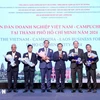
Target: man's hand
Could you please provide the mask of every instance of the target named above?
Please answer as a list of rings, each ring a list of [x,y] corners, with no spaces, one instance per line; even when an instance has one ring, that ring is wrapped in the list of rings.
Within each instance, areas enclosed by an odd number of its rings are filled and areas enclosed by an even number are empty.
[[[42,57],[42,60],[46,60],[46,57]]]
[[[59,58],[62,58],[63,57],[61,53],[59,56]]]
[[[46,60],[50,60],[50,58],[46,56]]]
[[[74,59],[72,59],[72,62],[76,62],[76,60]]]
[[[95,62],[93,61],[90,63],[93,64]]]

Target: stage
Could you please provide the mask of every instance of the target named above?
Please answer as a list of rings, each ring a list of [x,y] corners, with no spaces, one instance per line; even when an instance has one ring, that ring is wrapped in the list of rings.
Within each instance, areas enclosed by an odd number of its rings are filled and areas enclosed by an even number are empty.
[[[52,93],[46,93],[48,92],[43,93],[42,94],[40,89],[36,89],[35,88],[34,93],[30,93],[30,91],[26,93],[23,93],[23,89],[18,89],[18,93],[14,93],[13,90],[11,93],[1,94],[1,91],[0,94],[0,100],[99,100],[100,98],[100,89],[97,90],[97,93],[92,93],[94,92],[87,93],[85,88],[83,91],[83,93],[79,93],[77,90],[76,93],[71,93],[71,89],[65,89],[65,92],[63,93],[56,93],[56,90],[54,89],[53,88]]]

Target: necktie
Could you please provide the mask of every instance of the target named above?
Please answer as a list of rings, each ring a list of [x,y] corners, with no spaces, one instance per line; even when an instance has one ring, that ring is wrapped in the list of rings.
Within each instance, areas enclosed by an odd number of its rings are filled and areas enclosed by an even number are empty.
[[[31,53],[29,53],[29,60],[31,60]]]
[[[45,52],[47,57],[47,55],[48,51],[47,51],[47,47],[45,50],[46,50]]]

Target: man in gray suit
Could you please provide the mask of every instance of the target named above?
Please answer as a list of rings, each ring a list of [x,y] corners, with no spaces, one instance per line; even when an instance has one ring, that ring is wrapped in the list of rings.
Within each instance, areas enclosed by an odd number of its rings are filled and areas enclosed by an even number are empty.
[[[48,39],[47,41],[46,39],[44,42],[44,47],[39,49],[38,53],[43,52],[45,52],[45,57],[38,56],[38,60],[40,61],[40,65],[39,66],[41,74],[41,86],[42,92],[41,90],[42,93],[45,92],[45,74],[47,77],[47,92],[52,92],[51,89],[51,80],[52,66],[52,62],[51,62],[53,59],[53,50],[49,48],[48,49],[49,43]]]
[[[76,73],[78,73],[78,77],[79,85],[78,90],[81,94],[82,93],[82,89],[81,91],[82,85],[82,73],[83,65],[84,57],[84,53],[82,49],[78,48],[79,44],[79,42],[78,41],[74,41],[73,44],[74,48],[69,51],[69,54],[72,53],[72,52],[77,54],[79,58],[80,56],[82,63],[80,64],[75,63],[77,62],[76,59],[70,59],[69,57],[69,59],[71,63],[70,68],[71,66],[71,71],[72,85],[72,93],[76,92],[75,86],[76,84]]]

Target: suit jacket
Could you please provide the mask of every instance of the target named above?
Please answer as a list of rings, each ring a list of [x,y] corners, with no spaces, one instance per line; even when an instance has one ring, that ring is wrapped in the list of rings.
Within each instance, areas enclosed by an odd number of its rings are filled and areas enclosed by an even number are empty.
[[[94,60],[94,62],[91,66],[92,69],[96,69],[97,68],[97,64],[96,64],[99,60],[98,56],[95,62]],[[84,54],[84,65],[88,59],[88,53],[86,51]],[[92,50],[91,52],[97,55],[97,52]],[[86,68],[88,68],[87,66]],[[86,66],[86,65],[85,64],[85,66]]]
[[[82,64],[77,65],[75,61],[72,61],[69,57],[69,59],[71,62],[70,67],[72,68],[76,68],[74,67],[78,66],[78,68],[83,68],[83,63]],[[85,62],[84,61],[84,53],[82,49],[78,48],[78,56],[81,58],[82,62]],[[75,53],[75,49],[71,49],[69,52],[69,55],[72,51],[73,52]]]
[[[40,62],[39,68],[47,68],[45,67],[50,68],[52,68],[52,62],[51,62],[53,59],[53,50],[49,48],[48,47],[48,52],[47,56],[50,58],[50,62],[46,63],[43,59],[42,61],[42,58],[38,56],[38,59]],[[44,48],[40,48],[38,52],[44,51],[43,52],[45,51]]]
[[[33,67],[31,67],[27,64],[23,63],[24,65],[24,71],[28,71],[30,68],[30,71],[35,71],[35,66]],[[35,53],[32,53],[31,60],[30,61],[36,65],[37,63],[37,58]],[[23,58],[29,58],[28,52],[23,54]]]
[[[65,61],[67,61],[67,53],[64,51],[62,51],[62,58],[59,58],[59,52],[57,50],[55,53],[54,51],[53,58],[53,59],[55,63],[55,69],[66,69]]]
[[[9,61],[5,58],[5,60],[7,63],[7,71],[10,71],[12,69],[14,71],[19,71],[19,67],[20,61],[18,60],[21,56],[22,55],[18,52],[16,52],[14,58],[14,59],[16,66],[13,67],[11,66]],[[10,54],[11,55],[12,55],[12,51],[9,51],[9,53],[8,51],[6,55]]]

